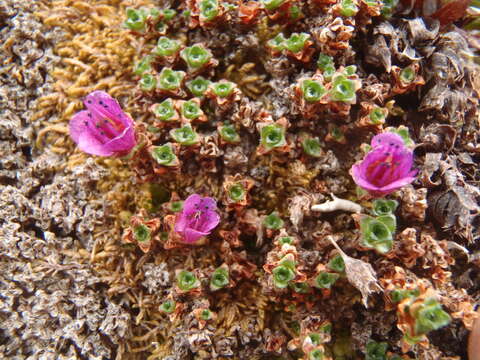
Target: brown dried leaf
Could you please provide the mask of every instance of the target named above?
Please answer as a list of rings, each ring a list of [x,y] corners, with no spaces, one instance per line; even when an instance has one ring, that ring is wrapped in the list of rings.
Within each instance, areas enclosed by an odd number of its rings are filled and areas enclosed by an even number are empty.
[[[464,16],[471,0],[455,0],[448,3],[432,14],[432,17],[439,20],[441,25],[444,26],[452,23],[458,20]]]
[[[335,241],[332,236],[327,236],[327,238],[336,248],[344,261],[346,274],[348,281],[362,293],[362,301],[365,307],[368,307],[367,304],[368,295],[373,292],[379,292],[383,290],[381,286],[378,284],[375,271],[370,264],[358,259],[353,258],[345,254]]]

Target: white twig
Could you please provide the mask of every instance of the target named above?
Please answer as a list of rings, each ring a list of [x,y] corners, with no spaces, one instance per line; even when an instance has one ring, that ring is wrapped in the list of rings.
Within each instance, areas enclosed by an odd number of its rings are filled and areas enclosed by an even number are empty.
[[[354,202],[336,197],[334,194],[331,194],[333,200],[321,204],[313,205],[311,208],[312,211],[327,212],[331,212],[335,211],[340,210],[356,213],[360,213],[362,209],[360,205]]]

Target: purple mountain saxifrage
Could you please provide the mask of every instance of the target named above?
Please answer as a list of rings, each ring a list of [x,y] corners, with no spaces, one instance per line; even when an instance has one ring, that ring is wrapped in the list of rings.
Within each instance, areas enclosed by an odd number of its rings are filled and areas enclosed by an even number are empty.
[[[185,244],[186,243],[192,244],[199,240],[201,237],[209,235],[212,230],[220,223],[220,215],[216,212],[217,206],[215,199],[208,197],[202,197],[197,194],[192,194],[185,200],[183,210],[177,217],[174,229],[183,236]]]
[[[356,184],[370,193],[373,197],[380,197],[388,194],[410,183],[414,180],[417,170],[412,170],[413,160],[413,151],[406,147],[400,135],[388,132],[374,136],[371,142],[372,149],[368,153],[361,162],[353,165],[351,169],[351,174]]]
[[[134,122],[121,108],[118,102],[108,94],[102,91],[94,91],[87,96],[84,102],[87,109],[79,112],[72,118],[69,125],[70,135],[74,141],[82,151],[93,155],[104,156],[119,156],[128,154],[136,144],[134,129]]]

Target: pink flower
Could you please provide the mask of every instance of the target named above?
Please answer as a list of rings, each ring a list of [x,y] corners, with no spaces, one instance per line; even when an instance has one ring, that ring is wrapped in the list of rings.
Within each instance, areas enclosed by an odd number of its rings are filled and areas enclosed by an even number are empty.
[[[183,236],[185,243],[193,243],[200,239],[201,237],[209,235],[213,229],[217,226],[220,221],[220,216],[216,211],[217,207],[215,199],[208,197],[202,197],[197,194],[190,195],[185,201],[182,212],[177,217],[174,229]]]
[[[371,142],[372,148],[362,161],[353,165],[350,172],[356,184],[369,192],[372,196],[379,197],[390,193],[410,183],[414,180],[417,170],[412,170],[413,160],[413,152],[405,146],[403,140],[399,135],[392,133],[382,133],[374,137]]]
[[[121,108],[117,101],[105,92],[101,91],[94,91],[87,96],[84,102],[87,109],[74,115],[69,124],[70,136],[82,151],[93,155],[106,156],[118,156],[128,154],[136,144],[133,121]]]

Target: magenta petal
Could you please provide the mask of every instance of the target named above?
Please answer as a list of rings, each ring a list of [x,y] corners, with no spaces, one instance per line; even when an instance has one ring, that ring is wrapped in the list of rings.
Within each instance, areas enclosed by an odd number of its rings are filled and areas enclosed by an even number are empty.
[[[356,164],[352,166],[351,171],[352,178],[353,178],[355,183],[362,188],[366,190],[373,191],[377,191],[379,188],[373,184],[372,184],[365,179],[360,167],[360,164]]]
[[[193,213],[198,210],[197,209],[200,204],[202,198],[200,195],[196,194],[192,194],[184,201],[183,210],[184,213],[189,214]]]
[[[203,222],[202,226],[197,229],[205,232],[209,232],[213,229],[218,225],[220,221],[220,217],[219,214],[213,211],[209,211],[206,215],[209,217]]]
[[[78,147],[83,151],[90,154],[100,156],[110,156],[114,154],[111,150],[106,147],[91,131],[88,127],[87,129],[80,134],[78,141]]]
[[[403,147],[405,146],[404,142],[401,136],[397,134],[389,132],[385,132],[387,133],[382,133],[377,135],[372,138],[371,142],[371,146],[374,148],[381,146],[387,145],[394,146],[392,145],[397,145]]]
[[[194,229],[188,228],[187,228],[183,234],[184,235],[184,239],[186,243],[193,243],[197,241],[202,237],[206,236],[210,233],[206,232],[202,232]]]
[[[177,216],[174,228],[175,231],[178,232],[183,233],[185,230],[187,226],[188,222],[188,217],[185,212],[183,212],[178,215]]]
[[[132,127],[129,127],[124,130],[122,134],[115,138],[104,144],[105,147],[113,153],[118,153],[119,155],[124,153],[128,153],[136,144],[134,131]]]
[[[88,111],[81,111],[76,114],[72,118],[69,123],[69,132],[71,137],[76,144],[78,144],[81,133],[85,131],[87,127],[86,123],[88,123],[89,119],[88,115]]]
[[[107,93],[103,91],[94,91],[87,96],[84,102],[88,109],[97,115],[102,118],[107,118],[119,122],[125,126],[131,126],[133,122],[123,111],[120,106],[118,102]]]
[[[404,177],[389,184],[379,189],[379,192],[381,192],[385,194],[390,193],[404,186],[409,184],[414,181],[415,177],[413,176],[407,176],[409,177]]]

